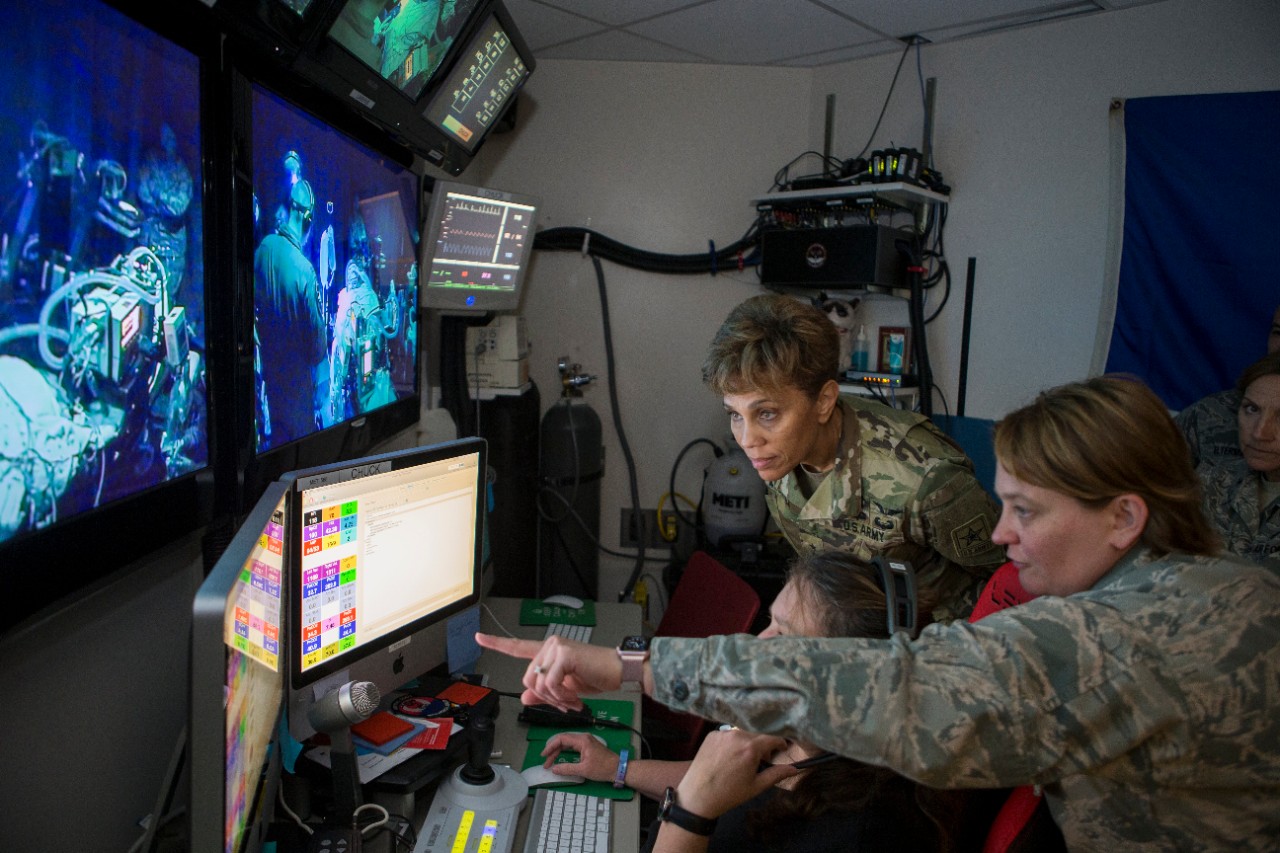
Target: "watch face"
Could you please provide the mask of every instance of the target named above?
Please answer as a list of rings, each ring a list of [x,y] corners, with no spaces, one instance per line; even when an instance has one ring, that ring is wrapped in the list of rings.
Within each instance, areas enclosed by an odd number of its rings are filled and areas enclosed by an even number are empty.
[[[647,651],[649,647],[649,642],[646,637],[633,635],[624,638],[619,645],[620,651]]]
[[[660,817],[665,820],[670,814],[671,809],[675,802],[675,791],[674,787],[667,787],[664,794],[659,813]]]

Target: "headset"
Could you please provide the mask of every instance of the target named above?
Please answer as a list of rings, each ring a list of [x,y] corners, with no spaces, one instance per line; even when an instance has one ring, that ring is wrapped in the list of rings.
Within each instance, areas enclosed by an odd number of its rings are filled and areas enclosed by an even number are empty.
[[[919,631],[917,586],[915,572],[910,562],[887,558],[876,554],[869,563],[878,570],[886,599],[887,629],[890,636],[900,633],[906,634],[908,638],[914,639]],[[791,764],[795,769],[804,769],[829,762],[839,758],[838,754],[829,751]],[[758,773],[774,765],[767,762],[761,762]]]
[[[909,562],[887,558],[882,555],[875,555],[870,562],[879,572],[886,598],[887,628],[889,634],[904,633],[911,639],[915,638],[919,631],[917,588],[914,569]]]

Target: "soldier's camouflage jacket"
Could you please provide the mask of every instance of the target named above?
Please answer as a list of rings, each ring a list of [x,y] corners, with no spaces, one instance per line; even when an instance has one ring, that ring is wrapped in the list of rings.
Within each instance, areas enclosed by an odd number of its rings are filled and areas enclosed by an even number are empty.
[[[1233,558],[1173,556],[1156,558],[1136,547],[1090,590],[1064,598],[1048,596],[988,616],[979,623],[932,624],[913,642],[900,635],[891,640],[714,637],[703,640],[654,637],[651,661],[656,699],[665,704],[756,731],[796,737],[846,756],[890,767],[929,786],[954,788],[1040,785],[1072,851],[1276,851],[1280,845],[1280,579],[1266,570]]]
[[[1241,458],[1237,416],[1242,397],[1232,389],[1207,396],[1180,411],[1174,418],[1175,422],[1182,431],[1191,451],[1193,465],[1210,462]]]
[[[972,461],[924,416],[858,397],[842,396],[843,427],[835,465],[807,500],[795,471],[767,486],[767,501],[772,517],[795,550],[802,554],[833,547],[866,560],[879,553],[912,563],[920,587],[932,589],[939,603],[933,614],[939,621],[967,616],[988,576],[1004,561],[1004,549],[991,543],[991,534],[999,515],[996,505],[974,475]]]
[[[1205,513],[1213,527],[1222,535],[1224,550],[1280,572],[1280,499],[1271,500],[1265,507],[1259,507],[1259,491],[1262,475],[1250,469],[1242,457],[1217,463],[1203,463],[1196,469],[1202,485]]]

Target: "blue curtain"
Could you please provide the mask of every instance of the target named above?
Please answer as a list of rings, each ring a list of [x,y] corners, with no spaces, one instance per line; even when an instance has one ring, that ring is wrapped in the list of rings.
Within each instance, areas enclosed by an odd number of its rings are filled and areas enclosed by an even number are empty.
[[[1280,237],[1280,91],[1129,99],[1125,104],[1125,210],[1116,312],[1106,369],[1141,375],[1175,411],[1207,394],[1233,385],[1242,369],[1264,354],[1272,314],[1280,303],[1277,251]]]

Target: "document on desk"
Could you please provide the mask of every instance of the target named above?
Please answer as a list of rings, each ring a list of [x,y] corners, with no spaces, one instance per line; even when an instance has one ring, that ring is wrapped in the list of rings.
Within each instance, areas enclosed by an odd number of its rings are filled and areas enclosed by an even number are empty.
[[[373,780],[391,768],[418,754],[423,750],[409,746],[402,746],[387,755],[357,747],[357,765],[360,783],[365,784]],[[329,745],[312,747],[305,753],[306,757],[325,768],[331,768],[331,751]],[[425,728],[435,728],[438,724],[434,721],[425,721],[413,721],[415,725],[426,723]],[[461,731],[462,727],[450,720],[451,734]]]

